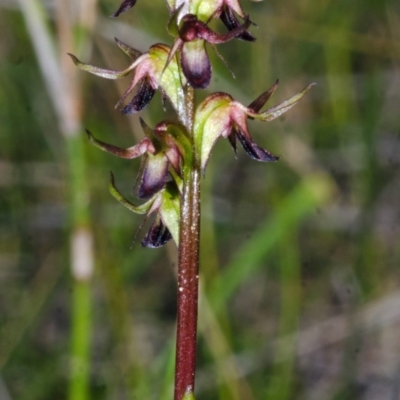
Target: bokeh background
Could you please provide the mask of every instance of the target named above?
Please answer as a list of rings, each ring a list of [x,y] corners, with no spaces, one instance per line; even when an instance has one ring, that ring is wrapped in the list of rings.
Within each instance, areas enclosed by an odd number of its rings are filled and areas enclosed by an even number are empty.
[[[281,157],[279,163],[265,164],[254,162],[240,149],[237,160],[225,139],[217,143],[203,181],[199,347],[197,398],[201,399],[236,400],[345,400],[400,400],[400,2],[393,0],[266,0],[258,4],[243,0],[242,5],[259,28],[251,28],[257,43],[234,41],[217,47],[236,75],[236,80],[209,47],[214,69],[212,87],[198,95],[199,101],[210,91],[226,91],[247,105],[279,77],[281,85],[269,104],[274,105],[314,81],[318,83],[300,104],[279,119],[270,123],[250,122],[255,141]],[[113,36],[143,51],[156,42],[173,43],[164,26],[168,15],[164,2],[139,0],[134,8],[117,19],[107,17],[119,7],[118,0],[0,0],[0,400],[171,399],[174,361],[176,249],[172,243],[158,250],[140,248],[141,230],[133,243],[142,219],[117,204],[108,193],[109,170],[114,172],[118,188],[129,197],[141,162],[120,160],[89,145],[83,131],[87,127],[100,139],[127,148],[142,138],[138,116],[123,116],[113,107],[130,80],[107,81],[77,70],[65,53],[72,52],[84,61],[108,68],[123,69],[129,61],[113,42]],[[170,107],[163,112],[159,93],[141,116],[150,125],[174,116]],[[211,26],[221,32],[226,31],[221,22],[213,21]]]

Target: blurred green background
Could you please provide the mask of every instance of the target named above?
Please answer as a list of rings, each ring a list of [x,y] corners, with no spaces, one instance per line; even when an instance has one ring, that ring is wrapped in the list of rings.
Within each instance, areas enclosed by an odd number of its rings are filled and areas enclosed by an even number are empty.
[[[400,398],[400,15],[400,2],[393,0],[267,0],[258,4],[243,0],[242,5],[259,28],[251,28],[257,43],[235,41],[218,47],[236,75],[235,80],[209,47],[214,68],[212,86],[198,95],[199,100],[211,91],[226,91],[247,105],[279,77],[280,87],[270,102],[271,106],[294,94],[313,81],[318,83],[300,104],[279,119],[270,123],[250,122],[255,142],[282,157],[278,163],[264,164],[251,161],[241,149],[236,160],[226,140],[218,141],[203,181],[199,346],[197,399],[240,400],[336,399],[395,400]],[[66,53],[71,51],[84,61],[107,68],[122,69],[130,62],[113,42],[113,36],[145,52],[153,42],[173,43],[164,26],[168,15],[164,2],[139,1],[133,9],[116,19],[107,18],[120,4],[116,0],[0,0],[0,205],[0,400],[171,399],[174,361],[176,249],[172,243],[159,250],[141,249],[140,238],[131,245],[142,219],[113,201],[107,190],[110,169],[115,173],[117,186],[129,197],[141,162],[116,159],[88,145],[83,128],[89,128],[98,138],[122,147],[133,146],[142,136],[137,116],[123,116],[113,107],[130,80],[111,82],[76,70]],[[163,112],[159,93],[141,116],[151,127],[164,118],[173,118],[170,106]],[[226,31],[219,21],[212,21],[211,28]]]

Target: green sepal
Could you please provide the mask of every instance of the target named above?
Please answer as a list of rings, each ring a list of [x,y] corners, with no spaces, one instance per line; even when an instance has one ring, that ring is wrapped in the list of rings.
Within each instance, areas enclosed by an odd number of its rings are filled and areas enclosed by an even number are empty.
[[[138,214],[146,214],[150,211],[153,204],[157,195],[152,197],[152,198],[140,206],[136,206],[127,200],[119,191],[115,185],[114,176],[112,172],[110,172],[110,176],[109,191],[111,195],[123,205],[131,211]]]
[[[221,0],[217,1],[213,0],[192,0],[190,3],[190,12],[196,15],[199,20],[203,22],[208,22],[212,18],[218,17],[221,10],[224,5],[228,7],[242,18],[245,18],[245,15],[238,0]]]
[[[116,80],[117,79],[121,79],[127,76],[138,64],[142,59],[144,55],[135,60],[128,68],[122,71],[112,70],[100,68],[92,65],[81,62],[78,58],[73,55],[68,53],[75,65],[82,70],[104,78]]]
[[[175,168],[170,168],[169,172],[172,178],[176,184],[180,193],[182,193],[183,185],[183,180],[174,169]]]
[[[149,54],[153,62],[153,71],[157,78],[158,83],[166,94],[176,111],[183,102],[184,97],[185,99],[183,88],[186,84],[186,81],[180,72],[180,68],[175,57],[170,60],[167,66],[166,65],[170,49],[169,47],[163,44],[155,44],[149,50]]]
[[[170,232],[177,246],[179,245],[179,231],[180,209],[180,194],[175,184],[171,182],[167,183],[165,188],[156,193],[153,197],[143,204],[139,206],[136,206],[126,199],[119,191],[116,187],[113,174],[110,173],[109,191],[114,198],[131,211],[138,214],[150,214],[157,211],[164,224]]]
[[[179,245],[179,232],[180,210],[180,195],[175,185],[170,183],[166,185],[165,189],[164,189],[159,193],[162,197],[160,209],[159,211],[163,222],[170,232],[177,246]]]
[[[271,121],[277,118],[289,110],[301,100],[302,98],[316,83],[311,83],[300,92],[288,99],[284,101],[276,106],[269,109],[261,113],[256,113],[251,110],[247,109],[247,115],[259,120],[264,121]]]
[[[216,1],[214,0],[195,0],[190,2],[190,11],[191,13],[196,15],[199,21],[206,22],[218,11],[218,5]]]
[[[124,43],[117,38],[114,38],[114,39],[116,43],[122,51],[126,54],[134,61],[142,55],[142,52],[139,51]]]
[[[204,171],[210,155],[212,147],[220,135],[229,120],[229,105],[233,100],[230,95],[223,93],[215,93],[204,100],[199,106],[195,114],[194,131],[194,138],[197,151],[200,151],[201,162],[201,166]]]
[[[167,29],[168,33],[174,37],[180,36],[179,35],[179,20],[178,18],[181,11],[185,3],[182,3],[177,9],[173,11],[167,25]]]

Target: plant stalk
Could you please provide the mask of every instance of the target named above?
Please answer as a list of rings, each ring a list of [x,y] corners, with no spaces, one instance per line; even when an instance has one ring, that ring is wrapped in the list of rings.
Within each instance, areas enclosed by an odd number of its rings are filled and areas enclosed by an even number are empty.
[[[175,384],[174,400],[182,400],[186,393],[193,393],[195,381],[196,348],[197,340],[198,295],[199,263],[200,221],[200,185],[201,173],[200,160],[198,155],[199,151],[195,148],[193,134],[194,90],[187,86],[185,107],[186,115],[181,119],[190,134],[192,145],[192,157],[189,164],[184,170],[183,185],[181,205],[179,241],[177,307],[177,328],[176,351]]]

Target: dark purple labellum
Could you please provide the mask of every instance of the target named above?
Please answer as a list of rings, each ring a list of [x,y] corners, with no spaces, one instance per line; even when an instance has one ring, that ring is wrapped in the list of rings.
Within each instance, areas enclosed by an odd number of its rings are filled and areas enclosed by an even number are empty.
[[[240,142],[246,152],[252,159],[263,162],[271,162],[276,161],[280,158],[273,155],[266,150],[260,147],[250,139],[244,135],[241,131],[237,130],[236,132],[236,136]]]
[[[134,114],[138,112],[143,110],[149,103],[153,97],[155,93],[155,91],[147,80],[143,80],[140,87],[138,91],[129,104],[128,104],[121,110],[122,114]]]
[[[229,31],[231,31],[241,25],[231,9],[228,7],[224,7],[224,8],[221,13],[220,18]],[[235,37],[237,38],[246,41],[254,42],[256,39],[255,37],[251,35],[247,30]]]
[[[159,154],[159,155],[152,157],[148,155],[146,159],[137,194],[140,199],[147,199],[151,197],[165,186],[166,182],[168,178],[168,169],[169,163],[167,158],[163,154]]]
[[[172,239],[172,236],[167,227],[162,223],[161,219],[157,218],[152,225],[146,235],[143,239],[141,243],[142,247],[153,248],[158,248],[162,246]]]
[[[194,49],[191,48],[193,42],[187,43],[183,46],[181,54],[181,63],[183,72],[190,84],[194,89],[204,89],[209,85],[211,78],[212,73],[211,69],[211,65],[205,48],[204,42],[202,43]]]
[[[137,0],[124,0],[116,12],[111,15],[111,17],[117,17],[121,14],[127,11],[135,5],[136,1]]]

